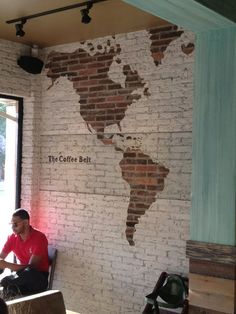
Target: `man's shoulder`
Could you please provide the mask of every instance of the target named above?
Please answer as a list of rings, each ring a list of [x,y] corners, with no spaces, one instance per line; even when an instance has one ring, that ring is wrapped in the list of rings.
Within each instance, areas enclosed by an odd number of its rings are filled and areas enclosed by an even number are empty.
[[[8,235],[7,239],[5,243],[5,246],[7,244],[14,245],[18,240],[19,236],[15,235],[17,234],[11,233],[13,234]]]
[[[15,234],[13,233],[9,235],[7,239],[7,241],[12,241],[18,239],[18,236]]]
[[[31,233],[33,237],[42,239],[46,239],[47,241],[47,238],[45,234],[41,231],[37,229],[32,227],[32,233]]]

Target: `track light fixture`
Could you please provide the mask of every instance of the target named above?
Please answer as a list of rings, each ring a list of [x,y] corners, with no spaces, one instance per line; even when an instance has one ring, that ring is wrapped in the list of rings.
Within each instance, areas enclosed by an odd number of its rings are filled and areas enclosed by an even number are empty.
[[[82,23],[86,24],[90,23],[91,19],[91,17],[89,15],[89,10],[92,8],[93,4],[91,0],[90,3],[87,4],[87,8],[81,10],[82,19],[81,20]]]
[[[91,0],[83,2],[67,6],[42,12],[27,16],[6,21],[6,23],[10,24],[15,23],[16,32],[16,36],[18,37],[22,37],[26,34],[25,33],[23,29],[23,26],[28,20],[46,15],[52,14],[68,10],[73,9],[80,7],[87,6],[85,9],[81,9],[81,13],[82,17],[81,22],[85,24],[86,24],[90,23],[91,19],[89,15],[89,11],[95,3],[103,2],[109,0]],[[21,23],[16,23],[19,22]]]
[[[19,23],[15,24],[16,32],[16,36],[18,37],[22,37],[26,34],[25,33],[23,29],[23,27],[27,20],[26,19],[22,19],[21,22],[22,23]]]

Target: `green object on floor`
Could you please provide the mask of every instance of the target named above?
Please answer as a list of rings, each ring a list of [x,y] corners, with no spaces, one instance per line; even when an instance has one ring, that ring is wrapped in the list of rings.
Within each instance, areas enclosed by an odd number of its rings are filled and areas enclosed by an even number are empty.
[[[159,307],[172,309],[177,308],[183,308],[182,313],[185,313],[184,309],[187,305],[188,287],[188,279],[180,275],[176,274],[168,274],[163,272],[159,278],[157,283],[152,293],[146,296],[145,298],[147,305],[145,308],[143,313],[147,314],[148,313],[159,313]]]
[[[160,290],[159,295],[165,302],[158,301],[158,304],[163,307],[173,308],[177,308],[183,306],[183,303],[187,295],[187,286],[186,282],[182,276],[173,274],[167,277],[166,282]]]

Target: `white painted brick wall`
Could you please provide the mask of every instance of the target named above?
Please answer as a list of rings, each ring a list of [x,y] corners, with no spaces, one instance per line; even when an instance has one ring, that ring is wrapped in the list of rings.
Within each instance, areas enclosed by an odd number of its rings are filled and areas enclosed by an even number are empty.
[[[112,146],[105,146],[92,134],[88,130],[79,112],[79,97],[66,77],[61,78],[47,91],[51,82],[46,76],[45,70],[40,77],[27,74],[14,65],[20,49],[27,49],[12,43],[0,42],[0,56],[3,56],[10,69],[8,73],[6,65],[0,65],[6,75],[6,80],[1,79],[2,92],[24,97],[24,133],[22,183],[22,205],[31,210],[32,222],[47,234],[50,242],[57,247],[59,252],[55,275],[54,288],[59,289],[63,292],[67,307],[85,314],[140,313],[144,305],[144,296],[152,291],[158,277],[162,271],[188,273],[188,265],[185,255],[186,241],[189,237],[189,226],[192,124],[192,89],[193,55],[186,56],[180,49],[182,44],[193,40],[192,34],[187,32],[170,44],[160,65],[156,67],[151,56],[149,35],[147,31],[122,34],[110,39],[112,43],[120,44],[122,50],[119,56],[122,64],[112,63],[109,74],[110,78],[123,84],[125,78],[120,68],[127,63],[143,77],[151,95],[147,97],[143,96],[129,107],[121,124],[123,138],[114,135]],[[129,246],[125,236],[125,226],[130,188],[127,182],[123,180],[119,163],[122,158],[122,153],[114,149],[115,145],[124,149],[132,145],[138,147],[155,161],[163,163],[170,171],[165,181],[165,189],[157,195],[157,200],[141,218],[134,234],[135,246]],[[49,163],[48,155],[82,155],[91,157],[91,163],[86,164],[74,163]],[[50,50],[70,52],[88,44],[75,43],[45,49],[46,55]],[[105,130],[107,135],[120,132],[117,127],[111,126]],[[90,42],[104,46],[108,38],[100,38]],[[13,46],[15,55],[7,60]],[[137,137],[133,142],[128,137]]]
[[[125,238],[124,229],[126,213],[124,204],[128,202],[128,197],[123,197],[68,193],[50,192],[40,192],[41,207],[48,210],[38,217],[41,227],[46,229],[52,242],[57,245],[59,252],[55,282],[54,287],[63,290],[68,307],[80,309],[81,313],[94,313],[99,310],[103,313],[113,312],[120,313],[136,312],[135,307],[140,311],[143,304],[144,295],[148,293],[154,285],[157,277],[162,270],[173,272],[187,272],[187,263],[185,257],[185,242],[187,238],[189,226],[188,210],[190,205],[190,201],[178,201],[158,200],[142,218],[142,222],[137,226],[136,239],[136,246],[132,247],[128,246]],[[51,207],[53,202],[57,207]],[[83,302],[86,298],[87,302]]]
[[[59,254],[54,287],[62,290],[68,307],[84,314],[101,313],[140,313],[144,305],[144,296],[152,290],[160,273],[164,271],[188,273],[188,265],[185,255],[186,241],[189,237],[189,223],[192,129],[192,88],[193,56],[186,56],[181,50],[181,44],[194,40],[192,34],[187,32],[170,44],[166,51],[162,64],[156,67],[150,53],[150,39],[147,31],[117,35],[109,40],[121,45],[120,64],[113,62],[110,68],[109,77],[116,82],[124,84],[124,76],[122,72],[122,66],[127,63],[144,79],[151,95],[147,97],[143,96],[129,107],[121,124],[123,137],[115,135],[111,146],[106,146],[97,139],[95,134],[91,134],[79,112],[79,97],[66,77],[61,78],[47,91],[52,82],[46,77],[42,81],[41,165],[40,174],[40,204],[37,218],[38,226],[47,230],[50,241],[58,247]],[[171,170],[165,181],[165,190],[157,195],[157,200],[141,218],[134,235],[135,247],[129,246],[125,236],[125,226],[130,188],[128,183],[123,180],[119,163],[123,156],[122,152],[116,151],[114,146],[124,149],[134,145],[150,156],[154,161],[162,163]],[[76,156],[83,155],[91,157],[91,164],[68,163],[49,163],[48,155]],[[83,45],[79,43],[54,47],[45,50],[46,54],[51,51],[72,52],[79,48],[88,46],[88,42]],[[109,126],[105,131],[107,135],[121,133],[116,126]],[[90,41],[96,48],[96,44],[105,45],[108,37]],[[133,143],[129,138],[135,136]]]

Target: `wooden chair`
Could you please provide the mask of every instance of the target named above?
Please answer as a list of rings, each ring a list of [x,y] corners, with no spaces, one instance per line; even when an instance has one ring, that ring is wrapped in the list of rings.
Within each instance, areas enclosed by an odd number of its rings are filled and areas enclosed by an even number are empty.
[[[51,246],[48,246],[48,250],[49,264],[50,265],[49,269],[48,286],[48,290],[51,290],[52,288],[53,281],[55,269],[57,256],[57,249]]]

